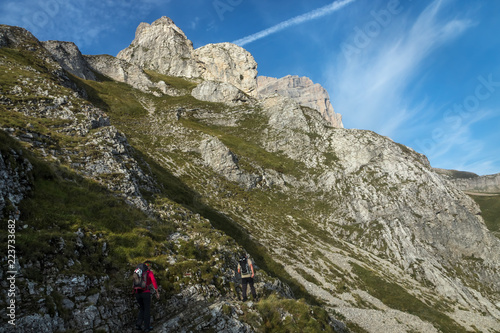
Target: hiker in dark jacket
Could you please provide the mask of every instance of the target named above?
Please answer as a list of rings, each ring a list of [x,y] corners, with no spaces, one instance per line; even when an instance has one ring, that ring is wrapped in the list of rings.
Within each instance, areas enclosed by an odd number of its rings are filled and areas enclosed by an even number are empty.
[[[151,262],[145,261],[145,267],[147,276],[146,277],[146,288],[139,288],[135,286],[134,287],[135,296],[140,308],[136,323],[136,329],[141,330],[142,323],[144,323],[144,331],[149,333],[152,329],[150,322],[151,296],[151,285],[155,292],[158,300],[159,298],[159,293],[157,283],[154,276],[153,272],[150,268]]]
[[[242,278],[242,297],[244,302],[247,301],[247,287],[248,283],[254,300],[256,302],[257,298],[256,292],[254,286],[254,279],[255,273],[252,260],[248,258],[246,254],[242,254],[239,261],[238,266],[238,273],[240,273]]]

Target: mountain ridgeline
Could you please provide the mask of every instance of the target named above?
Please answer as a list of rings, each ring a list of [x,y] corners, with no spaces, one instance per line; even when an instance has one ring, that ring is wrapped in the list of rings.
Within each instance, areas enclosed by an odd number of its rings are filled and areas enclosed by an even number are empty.
[[[249,52],[231,43],[211,44],[196,49],[171,19],[163,17],[151,24],[141,23],[130,46],[116,55],[82,55],[73,42],[39,41],[25,29],[0,24],[0,215],[4,226],[0,234],[5,245],[8,238],[7,220],[15,221],[16,278],[13,296],[8,291],[6,266],[1,267],[2,284],[1,317],[8,318],[10,300],[15,299],[15,323],[17,332],[131,332],[137,308],[130,291],[132,266],[149,258],[160,286],[161,300],[153,302],[153,324],[157,332],[282,332],[500,332],[500,240],[485,224],[478,204],[454,184],[431,167],[426,157],[403,145],[370,131],[343,128],[341,116],[333,111],[327,91],[307,79],[289,76],[281,79],[257,77],[257,64]],[[256,286],[260,301],[242,302],[236,268],[239,253],[248,252],[257,268]],[[10,330],[12,323],[4,321],[1,328]]]

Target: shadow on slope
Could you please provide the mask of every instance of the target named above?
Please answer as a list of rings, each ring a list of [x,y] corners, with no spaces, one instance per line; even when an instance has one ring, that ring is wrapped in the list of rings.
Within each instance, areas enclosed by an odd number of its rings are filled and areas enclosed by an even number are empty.
[[[246,230],[233,220],[209,206],[203,203],[201,195],[192,189],[175,176],[152,159],[148,157],[137,150],[138,160],[142,160],[147,162],[156,178],[162,187],[162,195],[209,220],[213,226],[231,237],[248,252],[260,268],[264,270],[270,275],[278,278],[290,286],[293,292],[296,297],[306,299],[310,304],[317,305],[321,303],[308,293],[303,286],[298,283],[287,273],[282,265],[273,260],[265,248],[254,239],[251,238]]]
[[[295,296],[299,298],[303,298],[313,305],[317,305],[321,303],[307,292],[303,286],[292,278],[285,270],[283,266],[274,261],[266,249],[254,239],[250,237],[248,232],[237,223],[217,210],[202,202],[202,196],[151,158],[142,153],[140,148],[132,144],[138,161],[146,161],[161,187],[162,195],[209,220],[214,227],[222,231],[234,239],[239,244],[246,249],[260,267],[272,276],[277,277],[290,286]],[[123,83],[115,82],[104,76],[97,74],[102,83],[83,80],[72,76],[73,81],[87,92],[90,101],[110,114],[113,123],[128,136],[133,134],[127,132],[132,130],[129,125],[140,122],[140,118],[146,116],[147,112],[137,100],[137,95],[142,93]],[[190,96],[167,97],[169,105],[188,105],[192,107],[207,106],[207,102],[199,101]],[[169,83],[179,85],[179,88],[185,89],[186,84],[184,80],[178,78]],[[220,107],[220,103],[208,103],[212,107]],[[134,133],[134,137],[142,135]],[[144,169],[149,169],[143,165]]]

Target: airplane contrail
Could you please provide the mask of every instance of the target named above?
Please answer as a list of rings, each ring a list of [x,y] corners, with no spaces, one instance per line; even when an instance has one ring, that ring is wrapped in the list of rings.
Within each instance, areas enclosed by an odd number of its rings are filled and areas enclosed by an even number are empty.
[[[233,43],[242,46],[255,41],[263,38],[280,31],[290,27],[321,17],[334,12],[342,8],[352,2],[357,0],[341,0],[339,1],[335,1],[330,4],[307,13],[303,14],[282,22],[276,25],[256,33],[234,41]]]

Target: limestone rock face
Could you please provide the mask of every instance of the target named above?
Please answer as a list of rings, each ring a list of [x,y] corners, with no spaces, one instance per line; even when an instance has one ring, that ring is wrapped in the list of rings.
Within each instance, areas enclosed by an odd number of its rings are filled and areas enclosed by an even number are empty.
[[[76,45],[72,42],[50,41],[46,41],[41,43],[52,55],[59,64],[67,71],[78,77],[89,80],[96,80],[96,78],[85,59]]]
[[[257,64],[252,56],[249,52],[237,45],[229,43],[221,43],[217,44],[210,44],[197,49],[195,51],[196,56],[200,64],[200,71],[202,79],[224,82],[231,84],[251,96],[256,96],[256,90]]]
[[[85,58],[91,67],[98,72],[107,76],[116,81],[123,82],[141,90],[144,90],[148,87],[154,85],[142,69],[135,65],[130,64],[123,60],[107,55],[91,55],[89,56],[85,56]]]
[[[178,28],[170,18],[163,17],[150,24],[142,23],[137,27],[135,38],[129,47],[119,52],[117,57],[142,68],[153,70],[165,75],[186,77],[191,78],[199,77],[198,67],[194,55],[194,51],[192,43],[186,36],[181,29]]]
[[[280,79],[262,76],[257,77],[257,92],[260,97],[270,96],[268,95],[276,94],[290,98],[299,104],[319,111],[326,120],[334,127],[343,128],[342,119],[341,115],[334,112],[333,106],[331,105],[328,92],[319,84],[315,84],[308,78],[288,75]]]
[[[230,84],[223,82],[208,81],[204,81],[195,88],[194,88],[192,92],[192,96],[200,100],[212,102],[221,102],[226,103],[232,105],[238,105],[244,103],[248,101],[248,97],[240,90],[234,86]]]

